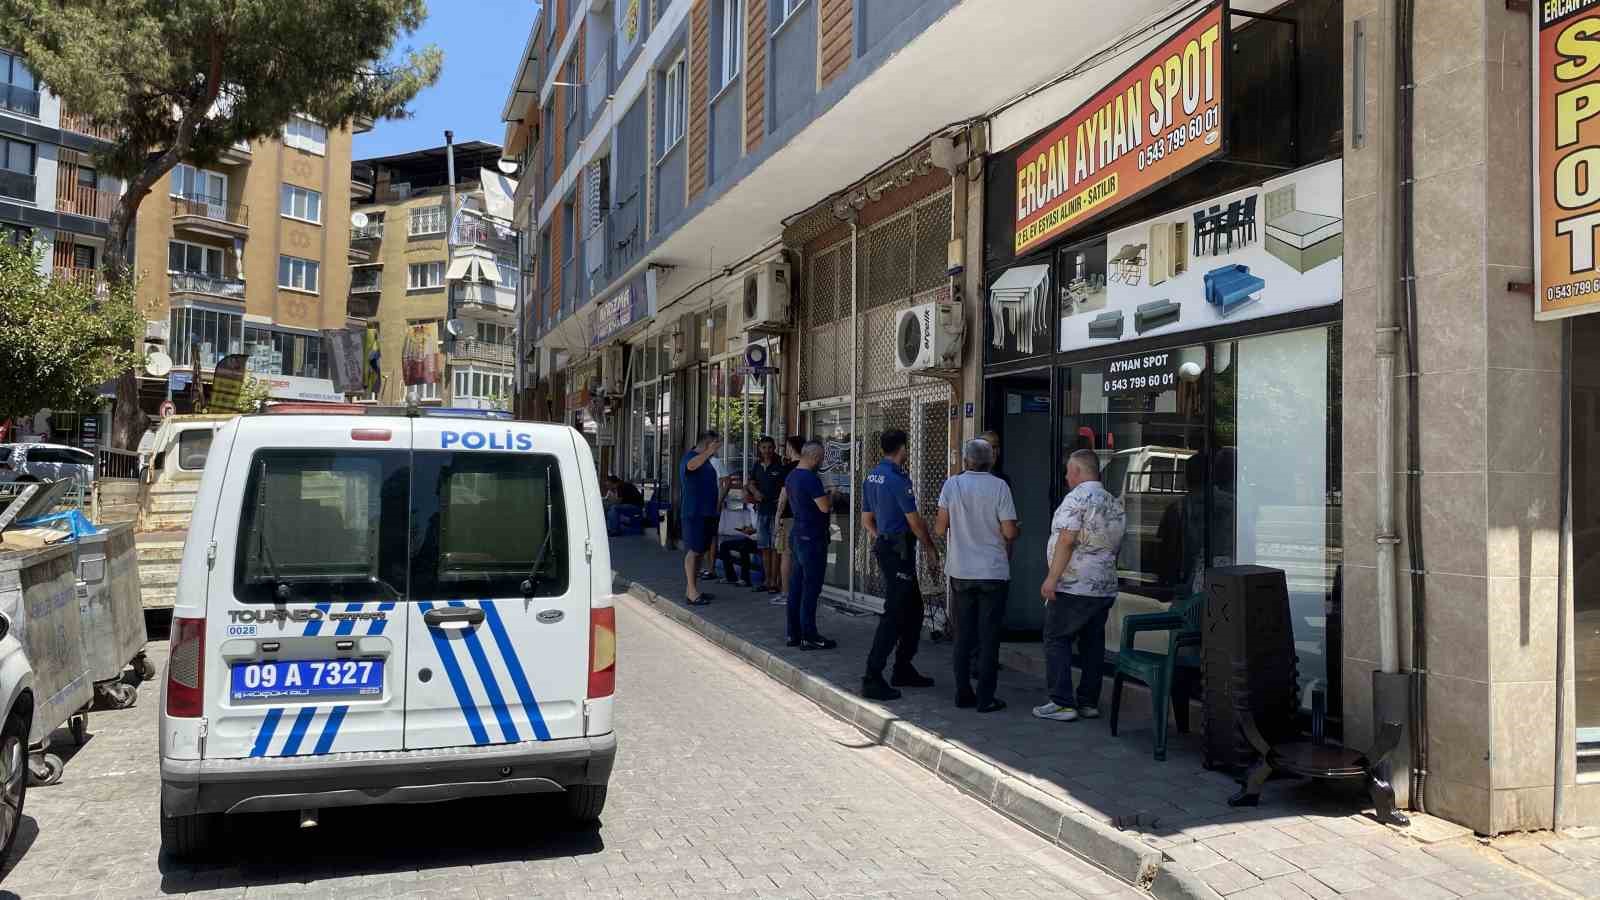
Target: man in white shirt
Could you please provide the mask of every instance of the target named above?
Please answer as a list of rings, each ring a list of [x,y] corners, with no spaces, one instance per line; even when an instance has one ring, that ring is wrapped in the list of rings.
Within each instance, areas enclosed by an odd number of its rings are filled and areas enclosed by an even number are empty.
[[[1126,527],[1123,503],[1102,486],[1099,458],[1091,449],[1072,452],[1065,473],[1070,491],[1053,515],[1047,552],[1048,572],[1039,590],[1046,605],[1044,639],[1046,654],[1048,702],[1033,709],[1034,717],[1056,721],[1098,717],[1105,626],[1118,592],[1117,560]],[[1075,692],[1071,676],[1075,650],[1081,676]]]
[[[973,707],[984,713],[1005,709],[1006,703],[994,695],[998,669],[998,648],[1010,578],[1009,544],[1020,534],[1011,488],[991,473],[993,450],[985,440],[968,441],[963,448],[964,472],[946,481],[939,496],[935,533],[947,539],[946,574],[950,579],[957,640],[954,657],[957,708]],[[973,691],[971,670],[976,647],[978,674],[977,690]]]
[[[735,486],[726,494],[719,523],[718,536],[720,555],[726,580],[731,584],[738,580],[746,587],[753,587],[751,555],[757,550],[755,539],[756,527],[754,512],[745,500],[742,488]],[[742,558],[742,580],[738,576],[734,564],[735,553]]]

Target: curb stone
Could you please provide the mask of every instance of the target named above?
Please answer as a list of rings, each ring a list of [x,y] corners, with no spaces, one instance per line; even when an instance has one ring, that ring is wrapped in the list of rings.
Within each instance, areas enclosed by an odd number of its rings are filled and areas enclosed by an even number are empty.
[[[893,716],[881,706],[842,690],[826,680],[806,673],[787,661],[640,584],[617,575],[619,585],[626,585],[626,594],[726,650],[857,729],[879,744],[887,746],[1008,818],[1132,886],[1147,890],[1163,900],[1220,900],[1220,895],[1199,877],[1135,837],[1096,820],[1058,798],[1008,773],[1000,766],[921,727]]]

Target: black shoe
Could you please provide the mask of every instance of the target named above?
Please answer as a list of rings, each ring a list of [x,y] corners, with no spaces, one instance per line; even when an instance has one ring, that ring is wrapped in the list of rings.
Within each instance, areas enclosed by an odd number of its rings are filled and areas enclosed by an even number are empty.
[[[868,677],[863,679],[862,696],[870,700],[883,701],[890,701],[902,698],[902,693],[885,682],[882,677]]]
[[[792,648],[801,646],[802,641],[798,639],[791,638],[786,640],[786,646]]]
[[[1007,705],[1004,701],[998,698],[994,698],[990,700],[978,705],[976,709],[978,713],[986,713],[999,711],[1005,709]]]
[[[704,570],[698,573],[698,578],[707,579],[715,581],[717,577],[715,572],[710,570]]]
[[[967,693],[958,693],[955,700],[955,707],[964,709],[976,707],[977,701],[975,694]]]
[[[920,673],[912,667],[908,666],[903,669],[896,669],[889,683],[896,687],[927,688],[935,685],[934,679]]]
[[[802,650],[828,650],[835,649],[838,645],[837,641],[819,636],[818,637],[803,639],[800,645]]]
[[[710,594],[704,592],[697,598],[686,598],[686,604],[690,606],[701,606],[708,605],[713,598]]]

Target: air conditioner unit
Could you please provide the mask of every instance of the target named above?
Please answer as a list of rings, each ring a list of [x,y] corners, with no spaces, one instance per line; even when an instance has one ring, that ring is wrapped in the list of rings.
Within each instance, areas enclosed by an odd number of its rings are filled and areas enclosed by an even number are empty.
[[[897,317],[895,327],[896,372],[908,372],[959,369],[963,347],[964,327],[960,306],[954,302],[943,301],[919,304],[901,311]]]
[[[601,373],[601,394],[608,396],[619,396],[625,393],[626,387],[625,381],[626,373],[624,366],[624,349],[622,344],[614,344],[605,348],[602,358]]]
[[[169,342],[170,322],[166,320],[146,320],[145,342],[165,344]]]
[[[785,327],[788,323],[790,294],[790,269],[785,263],[773,261],[757,266],[745,274],[742,295],[744,327],[748,330],[765,330]]]

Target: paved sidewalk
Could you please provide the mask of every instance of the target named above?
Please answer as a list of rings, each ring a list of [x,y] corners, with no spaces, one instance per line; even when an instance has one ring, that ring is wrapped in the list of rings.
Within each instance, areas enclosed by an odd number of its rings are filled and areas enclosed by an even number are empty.
[[[875,617],[823,607],[818,629],[840,642],[837,651],[804,652],[784,646],[784,611],[743,587],[716,583],[712,605],[691,609],[683,605],[682,555],[645,538],[619,538],[610,542],[619,585],[736,653],[863,730],[1003,812],[1128,882],[1149,887],[1159,896],[1324,897],[1343,896],[1422,898],[1463,896],[1572,897],[1556,876],[1572,881],[1600,857],[1600,841],[1536,843],[1522,853],[1534,863],[1522,867],[1454,825],[1419,815],[1409,829],[1391,829],[1372,820],[1364,788],[1285,780],[1269,781],[1258,809],[1231,809],[1224,801],[1237,787],[1231,777],[1202,768],[1199,735],[1170,733],[1168,762],[1153,761],[1153,726],[1147,694],[1140,690],[1125,691],[1119,737],[1111,738],[1105,719],[1060,723],[1035,721],[1028,710],[1044,699],[1042,678],[1012,666],[1001,672],[998,694],[1010,708],[987,716],[954,708],[950,643],[923,642],[916,665],[939,682],[932,690],[907,690],[901,700],[879,705],[858,696]]]

